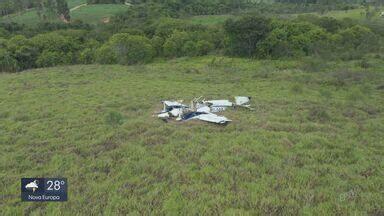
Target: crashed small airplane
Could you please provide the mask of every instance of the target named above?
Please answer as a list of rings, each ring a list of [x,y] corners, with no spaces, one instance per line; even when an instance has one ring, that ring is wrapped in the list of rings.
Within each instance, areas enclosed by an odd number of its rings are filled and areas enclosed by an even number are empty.
[[[226,117],[213,114],[224,111],[229,108],[243,107],[252,110],[250,103],[250,97],[240,96],[235,97],[235,101],[234,103],[228,100],[201,100],[202,97],[197,98],[192,101],[190,106],[183,104],[182,105],[182,101],[163,101],[163,110],[159,113],[158,113],[157,117],[165,121],[172,119],[176,119],[176,121],[182,121],[197,120],[224,125],[232,121]]]

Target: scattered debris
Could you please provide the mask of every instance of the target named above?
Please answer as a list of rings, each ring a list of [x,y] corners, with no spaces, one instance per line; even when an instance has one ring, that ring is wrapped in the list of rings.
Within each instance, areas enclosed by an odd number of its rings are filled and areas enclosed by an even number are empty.
[[[234,103],[228,100],[206,100],[201,97],[196,98],[191,101],[190,107],[182,103],[184,101],[163,101],[163,110],[159,113],[158,113],[157,117],[167,122],[168,120],[175,119],[176,121],[180,121],[199,120],[219,124],[226,124],[232,121],[224,116],[220,116],[213,113],[222,112],[229,108],[242,107],[247,109],[252,110],[250,103],[251,98],[243,96],[237,96]]]

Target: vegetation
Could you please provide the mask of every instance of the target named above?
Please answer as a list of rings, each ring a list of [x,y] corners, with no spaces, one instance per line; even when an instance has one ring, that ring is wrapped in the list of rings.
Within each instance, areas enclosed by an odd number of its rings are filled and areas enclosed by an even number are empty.
[[[81,215],[85,214],[128,215],[384,215],[383,180],[384,92],[384,19],[382,1],[338,0],[334,1],[306,0],[253,1],[242,0],[132,0],[128,2],[117,0],[0,0],[0,177],[2,184],[0,191],[0,215]],[[151,116],[161,109],[160,101],[166,99],[191,99],[201,95],[207,98],[225,98],[241,95],[251,96],[255,110],[229,110],[224,114],[234,121],[225,127],[199,122],[165,123]],[[63,176],[69,179],[69,201],[64,203],[20,203],[19,188],[20,177]]]
[[[21,213],[42,214],[181,214],[185,215],[204,214],[346,214],[381,214],[384,206],[382,148],[384,111],[383,88],[383,58],[369,60],[370,68],[361,68],[356,61],[328,62],[328,67],[313,73],[308,62],[272,60],[262,61],[215,57],[202,57],[175,60],[143,66],[77,66],[42,69],[16,74],[0,74],[0,89],[2,105],[0,127],[2,180],[0,212],[3,216]],[[161,109],[159,100],[165,98],[193,99],[197,94],[210,98],[223,98],[244,94],[252,96],[255,111],[229,111],[224,114],[235,121],[225,127],[197,122],[165,124],[150,115]],[[43,203],[21,203],[19,195],[19,176],[66,176],[69,180],[69,201],[63,204]]]

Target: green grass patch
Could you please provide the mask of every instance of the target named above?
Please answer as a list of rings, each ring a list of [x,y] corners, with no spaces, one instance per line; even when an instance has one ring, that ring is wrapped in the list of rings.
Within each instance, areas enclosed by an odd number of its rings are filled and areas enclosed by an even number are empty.
[[[81,5],[88,2],[86,1],[88,0],[67,0],[68,6],[70,8],[72,8],[76,6]]]
[[[384,206],[383,184],[384,90],[383,60],[375,59],[369,68],[360,68],[356,62],[333,63],[326,70],[306,71],[298,61],[259,61],[208,56],[191,59],[185,58],[138,66],[69,66],[34,70],[11,74],[0,74],[0,179],[2,180],[0,210],[0,215],[27,214],[119,214],[158,215],[175,214],[190,215],[231,214],[249,215],[271,214],[308,215],[359,214],[380,214]],[[226,127],[200,122],[166,123],[151,116],[162,107],[160,101],[166,99],[180,99],[189,100],[201,95],[210,98],[227,98],[238,95],[250,95],[256,111],[229,110],[223,114],[234,121]],[[69,200],[65,203],[20,203],[20,177],[50,177],[59,176],[67,177],[69,182]]]
[[[72,20],[80,20],[90,24],[95,24],[104,22],[108,22],[109,18],[117,13],[125,11],[129,6],[121,4],[98,4],[96,5],[90,5],[84,6],[70,13]],[[28,26],[35,25],[43,20],[37,15],[37,11],[33,9],[22,13],[9,15],[10,16],[5,16],[0,19],[1,22],[13,22],[21,24],[30,25]],[[54,18],[49,20],[53,21],[62,22],[58,18]]]
[[[88,5],[80,8],[72,12],[71,13],[71,18],[74,19],[78,19],[83,21],[87,23],[95,24],[103,22],[105,22],[111,17],[117,13],[125,11],[129,6],[128,6],[121,4],[98,4],[96,5]]]
[[[32,9],[21,13],[8,15],[8,16],[1,17],[0,20],[2,22],[14,22],[20,24],[24,24],[28,26],[32,26],[35,25],[41,21],[43,20],[38,16],[36,9]],[[51,22],[54,21],[60,22],[59,18],[53,18],[55,19],[50,19]]]

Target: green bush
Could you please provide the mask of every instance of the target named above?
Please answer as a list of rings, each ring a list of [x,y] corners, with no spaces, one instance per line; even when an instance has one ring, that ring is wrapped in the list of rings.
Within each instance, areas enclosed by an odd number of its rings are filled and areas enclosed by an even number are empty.
[[[10,53],[3,49],[0,49],[0,72],[13,72],[18,71],[19,67],[18,68],[18,63],[16,59],[12,57]]]
[[[378,43],[377,36],[369,29],[365,27],[358,25],[357,25],[350,28],[348,28],[340,32],[340,43],[345,47],[362,50],[370,50],[376,48]]]
[[[41,53],[45,50],[53,52],[64,52],[64,53],[76,51],[79,49],[79,44],[76,44],[71,38],[67,37],[65,37],[57,33],[47,33],[45,34],[40,34],[32,38],[31,41],[34,47],[36,47]]]
[[[276,58],[287,57],[302,56],[310,54],[310,49],[312,45],[320,41],[326,41],[330,40],[330,35],[328,34],[322,29],[314,25],[307,23],[294,23],[282,22],[276,24],[275,28],[269,33],[265,40],[262,41],[258,46],[259,55],[265,57],[271,57]]]
[[[156,55],[160,56],[161,54],[162,56],[163,51],[164,39],[158,36],[154,36],[151,40],[152,47],[155,49],[156,53]]]
[[[111,46],[110,46],[107,44],[105,44],[97,50],[95,55],[96,61],[97,63],[104,64],[116,64],[117,62],[117,57]]]
[[[60,62],[61,64],[61,57],[62,59],[61,53],[57,52],[50,51],[48,50],[44,50],[40,56],[38,58],[36,62],[39,67],[50,67],[54,66],[59,65]]]
[[[227,41],[226,48],[228,54],[233,55],[247,57],[256,57],[258,52],[257,49],[258,44],[266,38],[272,28],[271,24],[271,20],[263,17],[247,16],[238,20],[230,19],[225,22],[224,28],[226,32]]]
[[[90,48],[85,48],[84,50],[80,52],[79,58],[79,62],[83,64],[91,64],[95,62],[96,55],[94,50]]]
[[[18,69],[22,70],[36,67],[36,61],[38,53],[38,51],[34,45],[32,44],[30,40],[23,36],[19,35],[13,37],[7,41],[7,49],[8,51],[11,55],[18,63]]]
[[[164,56],[169,57],[176,57],[178,52],[178,48],[176,43],[174,41],[168,40],[164,43],[163,48],[163,50]]]
[[[71,64],[72,62],[72,57],[73,59],[72,53],[67,53],[55,51],[44,50],[39,56],[36,62],[37,66],[42,67],[51,67],[59,65],[64,65]]]
[[[186,42],[182,48],[182,52],[184,56],[191,56],[189,57],[197,56],[199,54],[199,50],[195,42],[191,41],[187,41],[189,42]]]
[[[211,43],[205,40],[202,40],[198,41],[196,45],[198,50],[199,55],[206,55],[214,49],[214,44]]]
[[[120,33],[115,35],[108,41],[109,42],[105,45],[110,47],[110,51],[112,51],[116,57],[117,63],[122,64],[128,64],[126,65],[145,63],[150,62],[153,58],[155,54],[155,51],[151,44],[151,42],[148,38],[141,36],[131,35],[124,33]]]
[[[168,57],[180,57],[184,55],[183,48],[185,44],[189,41],[190,41],[190,38],[188,33],[183,31],[174,31],[172,35],[166,40],[163,47],[164,55]]]

